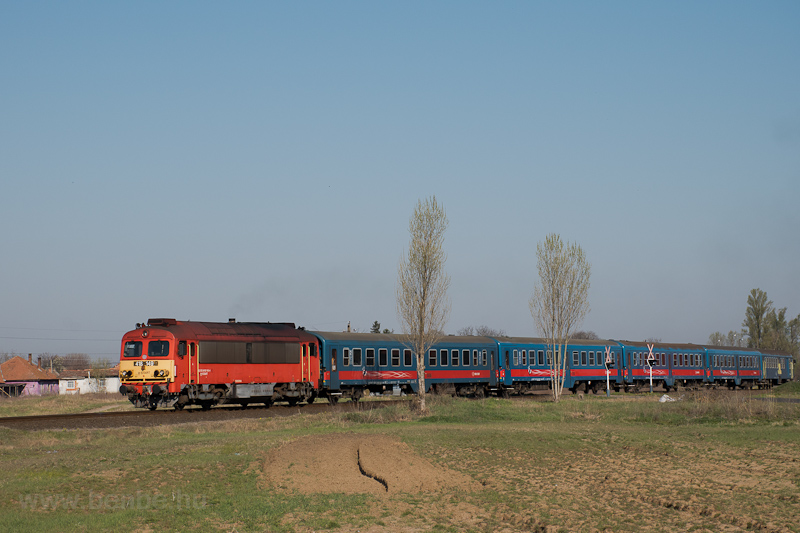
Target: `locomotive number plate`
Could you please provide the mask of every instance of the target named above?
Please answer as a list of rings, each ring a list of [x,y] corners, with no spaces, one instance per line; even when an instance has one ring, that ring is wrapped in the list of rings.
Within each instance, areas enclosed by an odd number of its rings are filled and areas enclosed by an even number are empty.
[[[134,361],[134,365],[135,367],[142,366],[158,366],[158,361]]]

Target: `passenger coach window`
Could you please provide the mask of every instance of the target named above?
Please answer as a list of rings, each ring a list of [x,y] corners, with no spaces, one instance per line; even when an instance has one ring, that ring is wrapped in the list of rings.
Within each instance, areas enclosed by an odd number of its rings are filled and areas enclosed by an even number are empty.
[[[388,353],[387,349],[379,349],[379,365],[382,366],[387,366],[388,364]]]
[[[399,349],[392,349],[391,354],[392,366],[396,366],[394,367],[400,366],[400,353]]]
[[[370,348],[366,350],[366,366],[374,366],[375,364],[375,353],[374,349]]]
[[[479,365],[479,354],[477,350],[473,350],[473,365],[474,367],[478,367]]]
[[[527,352],[524,350],[522,350],[521,353],[521,365],[525,366],[528,364],[527,359]]]
[[[513,365],[516,366],[520,364],[519,362],[518,351],[519,350],[513,350]],[[506,352],[506,355],[508,355],[508,352]]]
[[[579,364],[579,355],[578,351],[573,351],[572,354],[572,363],[574,367],[577,367]]]
[[[467,367],[469,366],[469,350],[463,350],[462,353],[462,366]]]
[[[169,341],[150,341],[148,344],[148,357],[164,357],[169,355]]]
[[[357,349],[353,349],[353,365],[356,366],[361,366],[362,364],[362,349],[360,348],[355,348]]]
[[[451,353],[451,365],[454,366],[458,366],[459,364],[459,354],[458,350],[452,350]]]
[[[407,349],[405,350],[404,351],[404,365],[408,367],[412,366],[412,351],[408,349]]]
[[[343,351],[343,366],[350,366],[351,362],[350,353],[350,349],[348,348],[344,348]]]
[[[428,362],[428,366],[436,366],[436,350],[431,349],[429,352]]]
[[[134,341],[132,342],[126,342],[124,350],[124,357],[141,357],[142,353],[142,341]]]
[[[440,366],[447,366],[448,364],[448,354],[447,350],[442,349],[444,350],[440,350],[439,354],[440,362]]]
[[[487,366],[487,352],[488,351],[484,350],[482,352],[482,364],[483,366]]]
[[[540,350],[536,353],[538,353],[538,364],[539,366],[543,366],[545,365],[544,356],[544,351],[542,350]]]

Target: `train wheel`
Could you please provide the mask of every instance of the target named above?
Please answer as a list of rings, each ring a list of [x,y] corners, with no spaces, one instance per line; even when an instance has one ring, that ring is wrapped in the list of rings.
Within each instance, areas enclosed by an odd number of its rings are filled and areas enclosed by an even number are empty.
[[[152,411],[156,410],[157,408],[157,403],[151,403],[148,407],[149,410]]]
[[[509,390],[505,388],[504,387],[501,391],[501,394],[502,398],[507,399],[509,399],[511,395]]]
[[[474,393],[475,398],[481,399],[484,398],[485,395],[484,390],[482,387],[478,387],[477,389],[476,387],[475,395]]]
[[[206,411],[210,410],[212,406],[212,402],[208,400],[206,400],[200,402],[201,410]]]
[[[306,399],[307,404],[311,405],[312,404],[313,404],[315,400],[315,396],[310,396],[310,397]]]
[[[183,410],[184,406],[185,405],[177,402],[174,404],[174,408],[176,411],[180,411]]]
[[[298,403],[298,398],[293,397],[288,399],[288,403],[290,407],[293,407],[297,405]]]
[[[331,395],[329,396],[328,397],[328,401],[330,405],[336,405],[338,402],[340,397]]]

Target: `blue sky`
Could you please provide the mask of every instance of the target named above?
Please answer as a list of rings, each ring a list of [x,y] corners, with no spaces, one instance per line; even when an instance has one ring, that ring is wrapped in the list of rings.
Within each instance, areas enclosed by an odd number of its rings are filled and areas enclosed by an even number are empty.
[[[0,352],[84,352],[111,359],[118,357],[119,338],[137,322],[159,316],[208,321],[293,321],[314,330],[368,329],[374,320],[396,331],[395,290],[397,263],[408,243],[408,221],[417,200],[434,194],[447,210],[450,224],[446,238],[452,312],[447,331],[482,323],[516,336],[537,334],[527,305],[536,280],[535,245],[551,232],[582,245],[592,265],[591,311],[582,327],[607,338],[705,343],[710,333],[740,328],[750,289],[759,287],[792,317],[800,313],[800,213],[800,5],[796,2],[456,2],[3,2],[0,7]]]

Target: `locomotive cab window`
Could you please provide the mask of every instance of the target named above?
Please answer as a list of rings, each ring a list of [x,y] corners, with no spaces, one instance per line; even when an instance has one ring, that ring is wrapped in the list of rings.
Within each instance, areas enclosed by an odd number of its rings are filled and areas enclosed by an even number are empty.
[[[125,343],[124,354],[125,357],[141,357],[142,353],[142,341],[133,341]]]
[[[148,344],[148,357],[165,357],[169,355],[169,341],[150,341]]]

